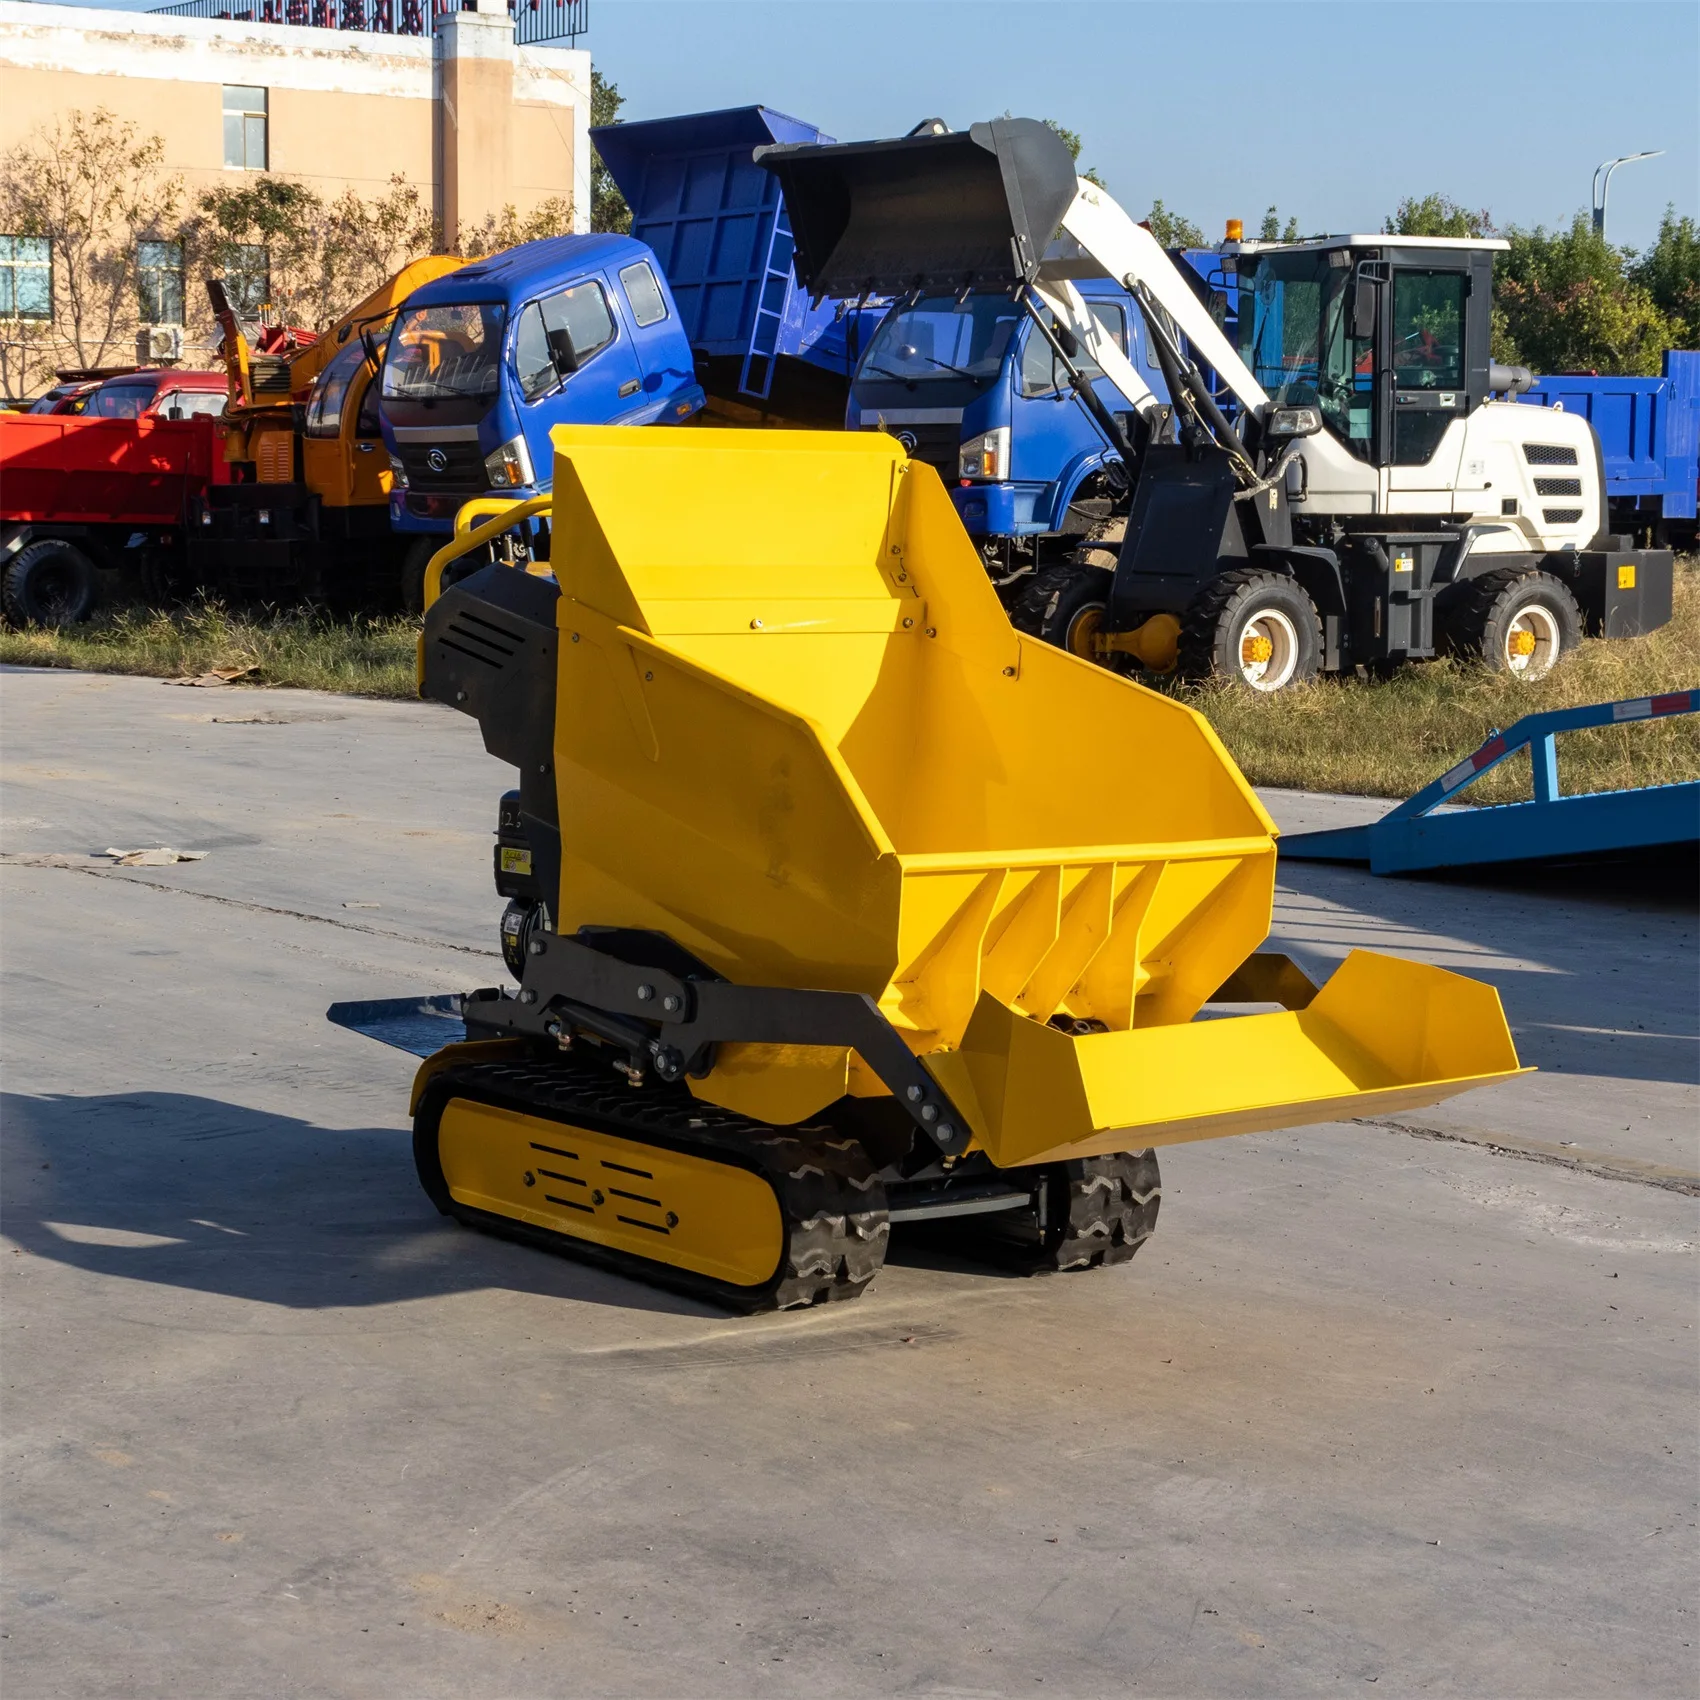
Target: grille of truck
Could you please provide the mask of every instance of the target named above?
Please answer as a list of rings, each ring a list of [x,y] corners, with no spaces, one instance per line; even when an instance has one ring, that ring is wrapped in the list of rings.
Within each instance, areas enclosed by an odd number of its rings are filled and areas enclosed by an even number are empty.
[[[938,423],[888,423],[883,428],[886,433],[899,441],[912,459],[931,465],[948,484],[957,479],[960,462],[961,426],[954,422]]]
[[[425,491],[439,490],[483,492],[488,486],[483,456],[476,443],[450,442],[431,444],[408,443],[399,446],[399,457],[406,472],[410,488]],[[434,454],[443,462],[440,466],[433,465],[431,459]]]

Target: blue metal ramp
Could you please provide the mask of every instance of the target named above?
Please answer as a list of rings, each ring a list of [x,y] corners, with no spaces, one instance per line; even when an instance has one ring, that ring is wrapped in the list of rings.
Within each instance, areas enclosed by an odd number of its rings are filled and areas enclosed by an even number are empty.
[[[1559,789],[1555,735],[1589,727],[1634,723],[1700,710],[1700,691],[1688,691],[1526,715],[1504,733],[1495,732],[1481,747],[1380,820],[1363,826],[1282,836],[1278,843],[1280,856],[1293,859],[1366,863],[1375,874],[1411,873],[1480,865],[1559,860],[1700,844],[1700,781],[1566,796]],[[1533,800],[1482,807],[1447,808],[1469,784],[1526,745],[1530,749]]]

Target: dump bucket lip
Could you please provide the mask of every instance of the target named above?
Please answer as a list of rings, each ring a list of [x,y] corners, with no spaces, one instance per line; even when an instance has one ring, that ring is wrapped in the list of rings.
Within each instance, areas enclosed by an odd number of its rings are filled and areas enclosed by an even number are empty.
[[[818,297],[905,293],[912,290],[1006,289],[1032,282],[1053,235],[1078,190],[1074,160],[1061,136],[1039,119],[1007,117],[973,125],[966,131],[827,145],[783,144],[755,149],[754,161],[778,177],[795,238],[793,263],[798,282]],[[1002,192],[1002,216],[965,236],[963,190],[968,181],[995,172]],[[948,232],[929,253],[926,242],[933,231]],[[981,164],[970,149],[990,156]]]
[[[1242,858],[1266,854],[1275,847],[1272,834],[1254,834],[1233,837],[1136,843],[1047,846],[953,852],[895,852],[902,868],[909,872],[941,872],[1072,865]]]

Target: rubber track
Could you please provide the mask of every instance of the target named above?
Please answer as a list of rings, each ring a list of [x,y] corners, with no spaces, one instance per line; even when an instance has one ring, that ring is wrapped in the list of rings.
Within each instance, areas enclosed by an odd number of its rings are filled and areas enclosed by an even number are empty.
[[[415,1121],[415,1150],[427,1191],[444,1212],[474,1227],[538,1245],[746,1313],[797,1308],[857,1297],[884,1262],[889,1232],[883,1184],[859,1142],[825,1126],[777,1128],[700,1102],[683,1087],[651,1083],[636,1089],[612,1081],[608,1070],[565,1057],[558,1061],[477,1064],[446,1071],[432,1082]],[[432,1183],[426,1165],[434,1158],[435,1126],[443,1105],[452,1096],[469,1097],[567,1122],[573,1121],[661,1148],[731,1161],[762,1174],[777,1194],[787,1234],[786,1250],[773,1282],[764,1289],[743,1289],[675,1267],[459,1205]]]
[[[1067,1220],[1060,1240],[1044,1256],[1039,1267],[1060,1270],[1095,1268],[1129,1261],[1155,1229],[1161,1201],[1160,1175],[1155,1152],[1149,1150],[1076,1160],[1057,1165],[1051,1203],[1054,1211],[1066,1201]]]

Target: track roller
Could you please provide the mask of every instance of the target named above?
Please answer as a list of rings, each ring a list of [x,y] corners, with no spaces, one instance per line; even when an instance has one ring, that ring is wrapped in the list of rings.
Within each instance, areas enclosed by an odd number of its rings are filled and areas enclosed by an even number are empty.
[[[431,1080],[414,1119],[414,1155],[422,1185],[440,1211],[469,1226],[538,1244],[744,1313],[796,1308],[858,1296],[884,1261],[889,1229],[883,1185],[859,1142],[824,1126],[776,1128],[699,1103],[683,1088],[651,1083],[637,1089],[613,1084],[606,1068],[565,1056],[536,1063],[483,1063],[451,1068]]]

